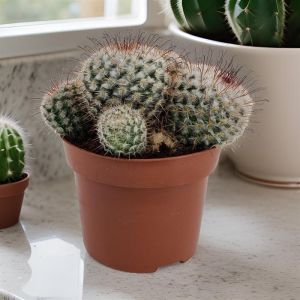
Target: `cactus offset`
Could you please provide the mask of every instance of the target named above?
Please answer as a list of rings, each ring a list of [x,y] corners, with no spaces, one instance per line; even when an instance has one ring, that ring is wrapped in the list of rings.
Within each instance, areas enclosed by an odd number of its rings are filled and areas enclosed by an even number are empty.
[[[105,151],[106,151],[114,156],[128,156],[126,157],[141,155],[145,152],[147,145],[147,127],[145,119],[140,112],[126,105],[120,105],[106,110],[100,115],[97,126],[97,129],[99,140]]]
[[[228,21],[237,38],[241,44],[246,45],[277,47],[283,43],[283,38],[285,26],[285,7],[284,0],[271,0],[267,1],[257,0],[226,0],[225,10]]]
[[[288,19],[287,22],[287,33],[286,42],[288,46],[295,47],[300,47],[300,1],[298,0],[287,0]]]
[[[62,85],[53,87],[51,91],[45,94],[41,107],[41,112],[45,122],[54,132],[63,137],[73,140],[79,141],[86,137],[91,126],[93,117],[89,109],[89,105],[87,101],[84,97],[82,87],[80,82],[76,80],[64,83]]]
[[[225,146],[233,143],[236,139],[242,135],[248,124],[249,118],[252,111],[252,101],[245,88],[239,84],[234,71],[222,71],[215,67],[203,65],[195,65],[191,67],[192,72],[187,72],[186,76],[182,77],[182,82],[178,82],[178,85],[186,87],[177,94],[174,94],[173,103],[168,107],[169,117],[168,130],[172,132],[179,142],[188,148],[197,149],[203,149],[212,147],[218,145]]]
[[[24,136],[20,127],[12,121],[4,117],[0,117],[0,184],[17,181],[17,180],[21,179],[25,165],[25,157],[24,140]]]
[[[140,109],[147,118],[148,121],[157,120],[164,107],[166,99],[164,94],[176,76],[172,70],[179,71],[176,65],[180,63],[178,55],[172,51],[161,50],[157,48],[135,41],[130,40],[121,42],[113,39],[112,43],[102,47],[91,56],[83,65],[81,72],[79,72],[79,78],[84,83],[86,97],[89,102],[91,107],[93,107],[99,112],[109,107],[124,104],[129,104],[135,109]]]

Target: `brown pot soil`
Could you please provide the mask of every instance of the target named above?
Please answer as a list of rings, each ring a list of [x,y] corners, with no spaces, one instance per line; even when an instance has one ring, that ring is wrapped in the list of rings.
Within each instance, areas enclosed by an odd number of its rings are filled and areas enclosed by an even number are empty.
[[[29,183],[29,175],[25,174],[23,179],[19,181],[11,183],[4,184],[0,184],[0,229],[6,228],[15,225],[19,220],[22,205],[24,194],[24,192],[27,187]]]
[[[129,272],[155,272],[158,267],[176,262],[184,262],[191,258],[196,250],[208,178],[215,168],[217,164],[220,152],[217,148],[201,152],[177,157],[156,159],[119,159],[98,155],[84,150],[64,141],[65,150],[68,162],[75,174],[80,203],[80,209],[84,243],[89,254],[98,261],[112,268]]]

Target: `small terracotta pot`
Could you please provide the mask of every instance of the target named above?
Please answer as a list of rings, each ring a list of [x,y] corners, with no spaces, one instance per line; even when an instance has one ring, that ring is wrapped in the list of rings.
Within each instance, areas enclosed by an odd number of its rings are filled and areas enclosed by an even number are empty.
[[[4,184],[0,184],[0,229],[6,228],[15,225],[19,220],[22,204],[23,202],[24,192],[27,187],[29,183],[29,175],[25,174],[26,177],[16,182]]]
[[[80,209],[84,242],[88,253],[95,259],[107,266],[120,270],[130,272],[154,272],[160,266],[180,261],[184,262],[193,256],[197,245],[203,207],[206,191],[208,177],[216,167],[220,152],[217,148],[193,154],[170,158],[154,159],[119,159],[93,154],[64,141],[65,150],[68,162],[75,173],[80,202]]]

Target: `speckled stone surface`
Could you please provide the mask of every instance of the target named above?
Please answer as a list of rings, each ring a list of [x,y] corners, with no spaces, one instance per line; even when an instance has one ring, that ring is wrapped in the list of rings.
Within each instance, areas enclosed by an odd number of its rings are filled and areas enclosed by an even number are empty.
[[[75,64],[74,58],[78,58],[78,53],[69,52],[67,53],[55,54],[14,59],[0,61],[0,114],[8,114],[18,121],[20,124],[28,133],[31,146],[30,155],[30,169],[35,181],[40,181],[65,176],[69,171],[66,165],[61,144],[58,138],[48,130],[40,118],[39,107],[42,95],[55,82],[65,80]]]
[[[49,183],[33,184],[28,191],[22,213],[22,224],[0,231],[0,288],[27,299],[58,299],[157,300],[191,299],[246,300],[298,300],[300,296],[300,220],[299,216],[300,206],[300,191],[273,189],[258,186],[242,181],[234,175],[230,166],[224,164],[210,179],[201,235],[196,254],[190,261],[161,268],[154,274],[128,274],[110,269],[96,262],[86,254],[82,241],[77,202],[72,178]]]

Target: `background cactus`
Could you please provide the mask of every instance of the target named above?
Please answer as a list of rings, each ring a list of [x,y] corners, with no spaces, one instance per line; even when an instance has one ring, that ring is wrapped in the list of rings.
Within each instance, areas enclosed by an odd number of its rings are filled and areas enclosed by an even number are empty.
[[[93,116],[89,109],[89,104],[83,95],[83,91],[80,81],[74,80],[53,87],[43,98],[41,106],[41,112],[45,122],[58,134],[63,137],[73,140],[81,140],[87,137],[91,127]]]
[[[196,35],[218,40],[225,41],[231,40],[231,33],[229,28],[224,17],[224,0],[170,0],[170,4],[173,12],[176,19],[179,24],[184,30],[189,31]]]
[[[0,184],[2,184],[16,181],[21,179],[25,165],[25,156],[24,137],[23,130],[14,122],[5,117],[0,117]]]
[[[157,120],[159,115],[162,111],[166,100],[163,93],[168,89],[175,76],[174,71],[181,71],[176,64],[180,64],[180,60],[175,52],[168,50],[162,50],[137,41],[127,40],[122,42],[112,41],[107,45],[102,47],[91,56],[83,65],[78,78],[83,82],[86,97],[94,111],[100,112],[105,108],[122,104],[129,104],[135,109],[140,109],[147,118],[148,121]]]
[[[287,31],[286,42],[289,46],[294,47],[299,47],[300,45],[300,1],[298,0],[286,0],[287,6],[288,17],[287,22]]]
[[[236,139],[242,135],[248,124],[249,118],[252,112],[252,101],[246,89],[240,83],[234,72],[224,72],[214,67],[200,64],[191,66],[191,70],[185,74],[177,84],[183,87],[176,95],[167,110],[169,112],[168,119],[168,129],[172,132],[179,142],[189,148],[196,149],[206,149],[218,145],[227,145],[233,143]]]
[[[104,148],[104,150],[115,156],[134,156],[141,155],[145,152],[147,145],[147,127],[145,119],[140,112],[126,105],[121,105],[105,110],[100,116],[97,125],[97,131],[100,142]]]
[[[229,23],[236,36],[241,44],[245,45],[266,46],[270,47],[277,46],[281,46],[283,42],[283,37],[285,25],[285,5],[284,0],[272,0],[268,1],[254,0],[226,0],[226,15]]]

